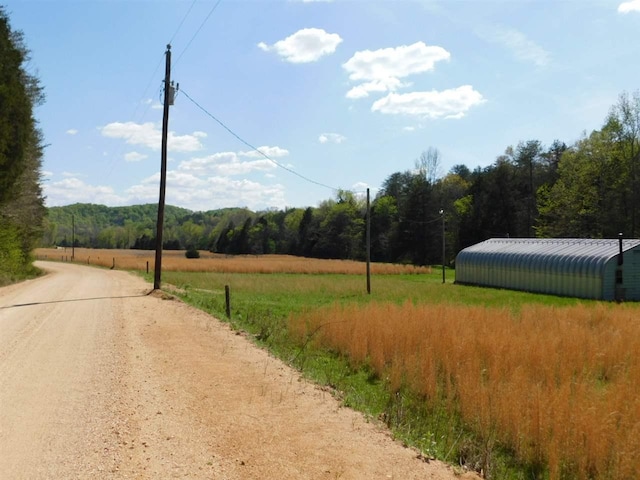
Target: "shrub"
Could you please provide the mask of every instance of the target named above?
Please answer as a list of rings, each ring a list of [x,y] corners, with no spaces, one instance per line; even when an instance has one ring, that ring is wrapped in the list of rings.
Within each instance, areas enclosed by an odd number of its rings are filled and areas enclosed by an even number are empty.
[[[185,253],[185,257],[190,259],[195,258],[200,258],[200,254],[198,250],[193,246],[189,246],[186,251]]]

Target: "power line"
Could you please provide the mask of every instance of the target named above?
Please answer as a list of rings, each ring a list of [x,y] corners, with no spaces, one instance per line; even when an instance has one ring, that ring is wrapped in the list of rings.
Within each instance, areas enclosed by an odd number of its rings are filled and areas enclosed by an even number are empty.
[[[349,191],[349,190],[333,187],[311,179],[293,170],[278,162],[242,138],[221,121],[208,111],[191,97],[188,94],[183,88],[179,91],[192,102],[197,107],[226,130],[233,136],[242,143],[261,155],[265,158],[273,163],[277,166],[289,172],[310,183],[335,191]]]
[[[193,8],[197,0],[193,0],[188,10],[185,14],[182,20],[171,38],[168,43],[168,44],[172,44],[174,39],[180,30],[186,19]]]
[[[137,121],[137,114],[141,104],[145,99],[147,92],[151,86],[160,67],[164,59],[164,55],[162,55],[159,60],[149,81],[142,94],[139,98],[141,99],[135,103],[136,105],[132,115],[133,121]],[[108,163],[106,176],[110,177],[116,164],[119,160],[119,158],[122,154],[125,148],[124,146],[121,146],[118,151],[117,155],[113,156]],[[151,106],[151,102],[146,104],[145,108],[140,117],[140,120],[142,120]]]
[[[196,37],[202,29],[208,20],[220,4],[222,0],[217,0],[217,1],[207,15],[201,24],[191,38],[178,57],[174,63],[174,69],[184,54],[188,49]]]
[[[141,96],[141,100],[137,102],[132,116],[134,121],[142,121],[151,107],[152,102],[148,102],[138,120],[137,115],[141,104],[144,100],[164,60],[164,53],[160,58],[147,85],[144,90]],[[223,0],[218,0],[215,4],[181,53],[174,65],[179,61],[182,56],[187,50],[202,28],[221,2]],[[191,12],[197,1],[198,0],[193,0],[191,4],[175,31],[171,39],[168,43],[171,44],[181,29],[184,23]],[[113,157],[109,163],[107,176],[110,176],[124,149],[122,146],[117,155]]]

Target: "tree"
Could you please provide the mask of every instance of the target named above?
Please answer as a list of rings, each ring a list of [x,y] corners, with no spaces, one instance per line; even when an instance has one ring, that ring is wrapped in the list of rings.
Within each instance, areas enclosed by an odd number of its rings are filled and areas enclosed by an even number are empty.
[[[538,193],[541,214],[537,229],[539,235],[557,237],[589,237],[594,238],[615,237],[619,231],[624,231],[627,215],[624,186],[627,178],[624,174],[623,166],[616,152],[616,135],[612,129],[606,126],[602,130],[593,132],[580,140],[570,149],[564,152],[558,170],[558,179],[553,186],[546,186],[540,189]]]
[[[31,250],[42,233],[42,223],[45,212],[40,182],[40,170],[42,155],[42,138],[33,114],[34,107],[44,101],[42,90],[36,77],[28,73],[25,66],[30,58],[21,33],[12,30],[4,8],[0,7],[0,275],[0,283],[4,283],[28,268]]]
[[[231,253],[229,249],[235,226],[232,220],[227,226],[220,234],[217,240],[214,251],[218,253]]]
[[[628,235],[635,238],[640,218],[640,91],[636,91],[631,95],[625,92],[620,95],[618,102],[611,109],[604,128],[609,130],[615,137],[616,148],[612,153],[620,163],[620,175],[626,178],[619,186],[625,193],[625,197],[622,201],[627,214],[626,229]]]
[[[375,199],[371,207],[371,257],[372,261],[391,262],[395,261],[394,251],[398,240],[397,236],[398,230],[398,211],[395,198],[391,196],[386,195]]]
[[[4,8],[0,7],[0,153],[0,204],[3,204],[15,194],[16,180],[28,166],[25,160],[29,148],[34,145],[35,138],[36,124],[33,114],[33,107],[43,100],[42,91],[36,78],[26,72],[24,65],[29,59],[21,32],[12,31]]]
[[[318,235],[314,231],[314,209],[308,207],[304,212],[299,223],[298,234],[297,251],[293,253],[303,256],[310,256],[318,240]]]
[[[441,154],[435,147],[430,147],[422,153],[416,163],[417,174],[423,177],[426,181],[432,185],[434,185],[440,176],[441,160]]]
[[[313,250],[313,255],[322,258],[351,259],[363,258],[364,244],[364,213],[361,206],[352,192],[340,191],[337,196],[337,201],[330,200],[322,203],[317,213],[320,219],[317,242]]]

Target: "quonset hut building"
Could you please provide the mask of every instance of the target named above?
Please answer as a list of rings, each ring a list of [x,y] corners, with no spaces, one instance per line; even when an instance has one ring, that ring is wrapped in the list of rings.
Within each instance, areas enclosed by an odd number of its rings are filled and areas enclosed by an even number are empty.
[[[640,301],[640,240],[622,239],[523,239],[493,238],[464,249],[456,256],[456,283],[509,289],[591,299]]]

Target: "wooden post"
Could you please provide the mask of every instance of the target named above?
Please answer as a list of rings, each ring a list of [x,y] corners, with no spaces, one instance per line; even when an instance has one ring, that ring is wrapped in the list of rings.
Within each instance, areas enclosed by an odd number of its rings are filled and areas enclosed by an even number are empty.
[[[226,315],[228,319],[231,319],[231,315],[230,294],[230,289],[229,285],[225,285],[225,299],[226,311]]]
[[[111,269],[115,269],[115,265],[116,265],[115,261],[115,257],[113,257],[113,261]]]
[[[149,261],[147,261],[146,264],[146,272],[148,275],[149,271]]]

